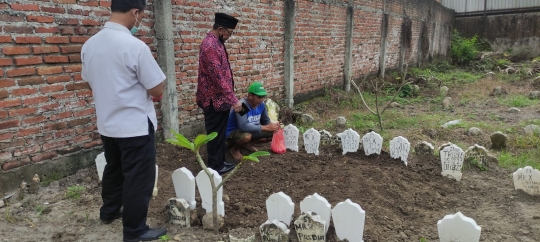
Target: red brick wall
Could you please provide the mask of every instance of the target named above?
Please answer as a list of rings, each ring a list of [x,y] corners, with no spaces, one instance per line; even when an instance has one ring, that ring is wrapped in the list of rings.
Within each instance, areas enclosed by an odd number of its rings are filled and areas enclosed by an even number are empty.
[[[25,165],[98,148],[101,143],[96,128],[92,94],[87,83],[82,80],[80,73],[81,69],[80,52],[83,43],[91,36],[99,31],[103,23],[108,19],[110,2],[93,0],[81,1],[72,0],[30,1],[27,0],[0,4],[0,159],[1,170],[8,170]],[[153,39],[150,32],[141,31],[141,36],[153,48]],[[145,25],[152,26],[152,19],[146,19]],[[151,11],[147,11],[151,17]]]
[[[92,94],[87,85],[81,78],[80,50],[82,45],[89,37],[98,32],[109,16],[110,0],[15,0],[8,3],[0,3],[0,165],[4,171],[30,164],[100,148],[101,143],[96,128]],[[201,121],[203,117],[195,102],[198,61],[198,45],[211,28],[214,12],[221,11],[232,13],[241,20],[227,46],[234,74],[237,93],[242,96],[251,81],[263,81],[269,90],[271,98],[279,100],[284,97],[284,0],[248,0],[226,1],[191,0],[172,0],[177,83],[180,125],[186,125]],[[295,95],[338,84],[342,81],[345,46],[346,1],[298,0],[296,4],[295,23]],[[411,53],[406,55],[408,61],[415,61],[421,21],[428,21],[428,31],[436,31],[432,54],[444,54],[448,45],[447,25],[452,22],[452,13],[430,0],[387,0],[386,11],[390,14],[389,21],[386,64],[388,68],[396,67],[399,60],[401,24],[406,16],[413,20],[413,33]],[[352,57],[352,67],[355,78],[370,71],[377,72],[379,65],[383,1],[355,0]],[[155,51],[156,47],[152,6],[151,0],[147,9],[148,17],[142,22],[146,26],[136,34]],[[438,22],[436,30],[432,30],[432,21]],[[157,103],[159,117],[161,112]],[[429,9],[429,18],[425,16]]]
[[[245,93],[250,83],[254,81],[261,81],[267,86],[271,97],[279,99],[283,97],[284,89],[283,66],[284,61],[283,24],[283,2],[274,0],[248,1],[237,1],[233,3],[218,3],[206,0],[191,1],[183,0],[175,0],[173,4],[173,19],[175,30],[175,51],[177,67],[176,71],[179,96],[179,117],[181,125],[203,120],[202,112],[195,103],[195,97],[197,82],[199,44],[213,26],[214,12],[223,11],[223,7],[232,9],[230,13],[241,20],[233,34],[226,44],[235,78],[235,85],[237,93]]]
[[[295,34],[294,51],[294,73],[295,79],[294,86],[295,94],[303,93],[317,90],[329,85],[333,85],[343,80],[343,66],[345,54],[345,31],[346,19],[344,15],[346,9],[342,7],[332,6],[322,3],[313,3],[312,1],[301,0],[297,1],[295,21],[296,25],[294,30]]]

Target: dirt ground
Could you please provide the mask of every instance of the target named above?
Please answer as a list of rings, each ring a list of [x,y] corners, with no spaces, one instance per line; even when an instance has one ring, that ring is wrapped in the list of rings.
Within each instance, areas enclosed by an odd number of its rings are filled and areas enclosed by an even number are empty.
[[[326,146],[321,149],[320,155],[293,152],[261,158],[261,162],[244,165],[239,172],[225,184],[224,191],[226,222],[221,235],[226,242],[228,230],[236,228],[249,228],[255,231],[266,219],[265,200],[273,193],[282,191],[291,197],[295,205],[295,219],[299,214],[299,203],[303,198],[316,192],[327,199],[334,206],[339,202],[349,199],[358,204],[366,211],[364,241],[419,241],[421,237],[431,241],[438,241],[436,222],[445,216],[459,211],[475,220],[482,229],[481,241],[540,241],[540,207],[536,198],[514,190],[510,171],[497,168],[496,164],[490,164],[489,171],[480,171],[471,167],[465,169],[460,183],[440,176],[440,163],[436,157],[411,155],[408,167],[401,162],[390,158],[388,154],[366,156],[361,152],[342,155],[338,147]],[[99,223],[100,189],[95,166],[41,188],[37,195],[29,194],[21,202],[12,197],[10,204],[0,210],[3,216],[0,222],[0,241],[121,241],[122,227],[119,219],[109,226]],[[203,231],[200,225],[189,229],[178,229],[168,225],[165,210],[166,201],[175,195],[171,175],[176,168],[185,167],[197,174],[201,169],[187,150],[167,144],[158,144],[159,194],[151,201],[148,219],[149,226],[166,226],[169,230],[169,237],[184,241],[219,241],[211,232]],[[86,187],[80,199],[68,200],[65,195],[66,188],[76,184]],[[338,241],[332,224],[326,237],[328,241]],[[15,222],[10,224],[5,217],[8,213]],[[36,209],[40,206],[46,208],[39,215]],[[261,145],[261,149],[269,149],[268,145]],[[291,241],[298,241],[294,235]]]
[[[288,151],[284,154],[261,157],[261,163],[247,163],[224,185],[225,223],[219,236],[203,230],[200,222],[189,229],[180,229],[168,224],[165,209],[166,202],[175,195],[171,176],[174,170],[185,166],[195,175],[201,170],[194,157],[188,150],[160,142],[157,146],[157,162],[159,166],[158,196],[151,200],[147,223],[152,227],[167,227],[172,241],[228,241],[228,232],[233,229],[244,228],[257,232],[259,226],[267,220],[265,201],[270,195],[281,191],[290,196],[295,204],[295,219],[299,214],[299,203],[304,197],[317,193],[327,199],[332,206],[347,199],[359,204],[366,212],[364,241],[419,241],[424,238],[428,241],[438,241],[437,222],[446,215],[461,212],[466,216],[473,218],[482,229],[481,241],[529,242],[540,241],[540,207],[538,198],[513,189],[512,170],[499,168],[496,163],[490,163],[487,172],[466,164],[463,171],[463,179],[458,182],[442,177],[440,161],[436,156],[419,156],[411,152],[407,167],[400,161],[391,159],[388,153],[384,152],[380,155],[365,156],[363,151],[343,155],[337,146],[324,146],[320,148],[320,155],[306,154],[302,147],[300,152]],[[23,200],[18,201],[16,192],[6,206],[0,209],[0,241],[122,241],[122,227],[120,219],[106,226],[99,221],[100,187],[95,167],[91,167],[42,187],[37,194],[26,194]],[[538,107],[524,107],[519,115],[509,113],[492,98],[475,98],[488,96],[494,86],[501,85],[510,92],[526,94],[530,86],[513,86],[500,82],[482,80],[463,90],[451,89],[450,95],[458,104],[460,99],[467,97],[475,100],[455,106],[447,115],[449,121],[456,115],[475,113],[476,121],[503,122],[511,126],[525,120],[538,119],[539,115]],[[419,127],[405,136],[413,145],[422,140],[426,140],[438,146],[448,141],[489,146],[489,134],[484,133],[479,136],[466,136],[463,129],[447,129],[428,127]],[[329,101],[324,99],[310,103],[311,110],[305,110],[320,120],[332,120],[341,114],[336,106],[332,106],[335,96],[331,96]],[[66,199],[66,189],[77,184],[85,188],[80,199]],[[403,112],[412,114],[432,111],[428,105],[406,105]],[[332,242],[338,241],[332,223],[326,240]],[[293,226],[291,226],[291,241],[298,241]],[[402,134],[408,130],[391,130],[390,133]],[[262,150],[270,150],[267,144],[257,146]],[[432,91],[421,95],[436,95],[437,91]],[[202,157],[206,158],[206,150],[201,148]],[[361,134],[368,130],[356,130]]]

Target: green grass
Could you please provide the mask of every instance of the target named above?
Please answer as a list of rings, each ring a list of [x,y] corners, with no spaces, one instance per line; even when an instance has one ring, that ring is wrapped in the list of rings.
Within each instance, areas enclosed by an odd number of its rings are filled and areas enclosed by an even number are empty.
[[[471,83],[475,82],[483,77],[484,73],[469,72],[457,69],[453,69],[446,71],[438,72],[428,68],[424,69],[413,68],[410,73],[415,76],[422,76],[427,77],[431,76],[430,73],[442,82],[443,85],[451,86],[464,84]],[[435,84],[434,82],[430,84]]]
[[[172,239],[167,235],[168,234],[164,235],[160,237],[159,236],[159,241],[169,241]]]
[[[500,153],[498,157],[499,161],[499,166],[505,168],[513,169],[522,168],[526,166],[530,166],[536,169],[540,169],[540,163],[537,158],[540,157],[540,150],[537,149],[535,150],[522,151],[517,154],[507,151]]]
[[[43,177],[46,178],[41,182],[41,186],[43,187],[47,187],[51,182],[59,180],[59,179],[63,177],[59,174],[57,173],[53,173],[51,174]]]
[[[40,205],[36,207],[35,210],[38,216],[39,216],[43,213],[42,212],[45,208],[46,207]]]
[[[508,141],[509,149],[504,151],[499,154],[499,165],[502,167],[515,169],[517,168],[521,168],[525,166],[530,166],[537,169],[540,169],[540,137],[536,135],[528,135],[522,136],[520,135]]]
[[[523,95],[516,95],[518,96],[514,96],[503,98],[501,98],[497,101],[502,105],[504,105],[510,107],[525,107],[533,105],[538,103],[538,100],[530,100],[527,96]]]
[[[67,188],[67,191],[66,195],[68,199],[73,200],[81,198],[82,192],[86,189],[82,186],[74,185],[76,186],[71,186]]]

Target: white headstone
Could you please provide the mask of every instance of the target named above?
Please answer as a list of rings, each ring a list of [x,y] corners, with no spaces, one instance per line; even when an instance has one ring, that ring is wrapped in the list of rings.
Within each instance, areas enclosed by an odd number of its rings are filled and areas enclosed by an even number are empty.
[[[307,211],[309,212],[302,213],[294,223],[295,228],[298,238],[299,242],[316,241],[326,241],[326,230],[325,232],[326,223],[321,217],[320,215],[314,215],[311,211]]]
[[[290,231],[286,225],[276,219],[272,219],[274,220],[268,220],[263,224],[259,227],[262,242],[289,242],[289,235]]]
[[[394,159],[401,159],[407,167],[407,161],[410,149],[410,142],[405,138],[401,136],[397,136],[399,137],[396,137],[390,141],[390,156]]]
[[[464,159],[464,151],[460,148],[453,144],[446,147],[440,151],[440,155],[442,167],[442,175],[447,176],[456,180],[460,182],[462,175],[461,170],[463,165]]]
[[[158,165],[156,165],[155,172],[155,181],[153,191],[153,197],[156,197],[158,193],[158,189],[157,185],[158,181]]]
[[[199,192],[201,197],[202,202],[202,206],[208,214],[213,211],[212,206],[212,188],[209,177],[207,175],[204,170],[201,170],[196,177],[196,181]],[[223,186],[217,191],[217,206],[218,214],[224,217],[225,216],[224,207],[224,203],[222,200]],[[217,186],[222,181],[222,177],[218,173],[218,172],[210,168],[208,168],[214,177],[214,184]]]
[[[482,146],[476,144],[473,146],[469,147],[465,153],[465,159],[471,161],[475,159],[478,164],[477,165],[487,167],[488,155],[486,148]]]
[[[293,219],[294,209],[294,204],[289,196],[282,192],[278,192],[280,193],[275,193],[270,196],[266,201],[266,205],[268,217],[268,221],[269,220],[277,219],[279,221],[285,223],[288,227]]]
[[[346,239],[350,242],[363,242],[363,235],[365,223],[365,211],[358,204],[354,203],[348,198],[346,201],[338,203],[332,210],[332,216],[336,234],[341,241]]]
[[[372,131],[363,136],[362,141],[363,139],[363,145],[365,153],[368,156],[372,154],[380,154],[382,149],[383,138],[378,134]]]
[[[298,143],[299,135],[299,131],[297,127],[291,124],[288,124],[284,129],[285,145],[287,149],[298,152],[299,150]]]
[[[320,133],[316,130],[312,128],[309,128],[303,135],[305,149],[308,154],[311,153],[318,155],[319,153],[320,137]]]
[[[520,189],[531,195],[540,195],[540,171],[529,166],[523,167],[525,168],[520,168],[515,172],[513,174],[514,185],[516,190]]]
[[[170,225],[171,224],[177,225],[180,228],[189,228],[191,224],[190,221],[191,215],[191,211],[189,203],[186,200],[178,198],[171,198],[166,206],[167,213]]]
[[[104,152],[102,152],[96,157],[95,161],[98,174],[99,180],[100,181],[102,181],[103,174],[105,167],[107,163],[104,154]]]
[[[477,242],[480,240],[481,228],[474,220],[470,218],[465,216],[460,212],[453,215],[447,215],[441,220],[439,220],[437,224],[440,242]]]
[[[359,148],[360,136],[357,132],[351,129],[349,129],[341,133],[341,140],[343,152],[342,154],[344,155],[348,152],[357,152],[358,148]]]
[[[178,169],[173,172],[172,177],[175,193],[177,198],[185,199],[190,205],[190,209],[194,210],[196,209],[195,190],[195,178],[191,172],[187,168],[183,167]]]
[[[325,198],[316,193],[312,194],[314,195],[310,195],[304,198],[305,199],[300,202],[300,208],[301,212],[306,213],[309,211],[311,211],[321,216],[321,217],[325,222],[325,232],[327,232],[329,227],[331,216],[331,206]]]

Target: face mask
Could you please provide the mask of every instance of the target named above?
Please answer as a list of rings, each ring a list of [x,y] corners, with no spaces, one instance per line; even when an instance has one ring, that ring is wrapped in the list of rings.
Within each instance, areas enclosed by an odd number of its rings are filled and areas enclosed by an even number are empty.
[[[140,26],[141,23],[138,20],[138,12],[136,15],[136,22],[134,26],[132,27],[131,32],[132,35],[136,33],[139,29],[137,26],[138,25]]]

